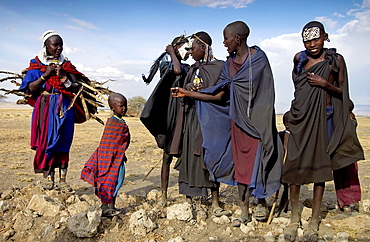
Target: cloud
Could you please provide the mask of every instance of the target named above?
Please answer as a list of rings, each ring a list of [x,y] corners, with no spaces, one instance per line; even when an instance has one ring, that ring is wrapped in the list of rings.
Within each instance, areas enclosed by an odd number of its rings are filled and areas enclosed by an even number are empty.
[[[14,32],[17,30],[14,28],[4,28],[5,31],[10,32]]]
[[[345,16],[339,13],[335,12],[333,15],[333,16],[341,18],[345,18]]]
[[[80,19],[72,18],[70,18],[68,19],[81,27],[89,29],[98,29],[97,27],[92,24]]]
[[[72,48],[69,47],[64,45],[63,52],[68,55],[72,53],[76,53],[81,52],[81,49],[76,47]]]
[[[368,57],[370,54],[370,50],[367,45],[370,35],[370,0],[366,0],[364,4],[351,12],[353,18],[340,26],[333,27],[329,34],[331,42],[325,43],[325,47],[330,48],[337,48],[338,52],[344,56],[349,74],[351,98],[358,104],[370,104],[370,98],[368,91],[370,87],[367,71],[370,61]],[[286,34],[271,38],[261,41],[260,45],[268,57],[273,71],[275,82],[277,112],[282,112],[287,108],[285,104],[290,102],[294,91],[292,83],[291,74],[293,66],[293,56],[298,52],[304,49],[300,35],[300,31],[299,33]],[[317,17],[316,19],[322,21],[327,26],[335,23],[329,17]]]
[[[332,29],[330,28],[335,28],[337,25],[337,21],[334,20],[328,17],[323,16],[321,17],[316,17],[315,20],[322,22],[324,25],[326,27]]]
[[[181,0],[179,1],[190,6],[197,7],[204,6],[212,8],[234,8],[238,9],[239,8],[243,8],[247,7],[247,5],[255,1],[253,0]]]

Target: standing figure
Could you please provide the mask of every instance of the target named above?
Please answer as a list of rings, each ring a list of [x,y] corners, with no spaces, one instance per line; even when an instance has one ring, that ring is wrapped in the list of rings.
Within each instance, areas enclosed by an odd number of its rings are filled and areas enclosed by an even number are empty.
[[[74,123],[80,123],[86,121],[86,117],[80,102],[74,102],[73,107],[69,107],[72,99],[74,98],[78,81],[84,81],[88,82],[88,80],[82,73],[78,72],[68,59],[63,56],[63,41],[61,37],[51,29],[42,35],[43,43],[43,49],[35,58],[30,61],[30,65],[20,87],[21,91],[32,94],[32,97],[28,99],[28,103],[34,107],[31,126],[31,148],[36,151],[34,159],[34,169],[36,173],[44,173],[44,177],[47,177],[47,181],[43,186],[44,189],[60,189],[64,192],[73,192],[72,188],[66,183],[66,177],[69,160],[69,153],[72,142],[74,130]],[[59,168],[60,181],[58,185],[54,184],[55,168]]]
[[[270,64],[264,52],[257,46],[249,47],[246,42],[250,32],[248,25],[241,21],[236,21],[226,26],[223,32],[224,38],[224,44],[229,54],[228,60],[224,65],[217,85],[196,93],[180,88],[175,88],[173,96],[181,97],[186,96],[198,99],[197,108],[202,130],[204,140],[203,145],[206,151],[205,163],[216,179],[222,174],[228,175],[228,171],[235,171],[235,177],[238,187],[242,211],[241,215],[233,220],[233,225],[237,227],[250,221],[249,210],[249,198],[252,193],[258,200],[258,204],[254,212],[255,219],[266,220],[268,213],[265,198],[275,193],[280,186],[283,152],[283,148],[276,129],[274,103],[274,83]],[[233,160],[234,170],[230,170],[227,161]],[[229,100],[229,105],[223,105],[223,100]]]
[[[343,56],[337,53],[335,49],[324,49],[324,42],[329,39],[322,23],[313,21],[306,24],[302,31],[302,39],[306,50],[297,53],[294,58],[293,81],[295,88],[294,96],[288,118],[290,133],[288,144],[288,152],[284,166],[282,182],[290,184],[290,192],[291,214],[290,223],[284,233],[286,239],[293,241],[295,239],[300,222],[298,207],[300,186],[304,184],[314,183],[313,195],[312,214],[307,228],[305,228],[304,236],[306,241],[318,241],[319,217],[322,199],[326,182],[333,179],[333,171],[349,165],[364,158],[363,150],[358,140],[354,123],[350,120],[349,109],[350,101],[349,96],[347,71]]]
[[[174,154],[170,154],[170,149],[173,138],[177,115],[179,110],[180,100],[172,98],[170,88],[183,85],[186,74],[189,68],[189,65],[181,63],[181,60],[187,60],[188,56],[188,40],[183,36],[179,36],[174,39],[171,44],[167,46],[165,52],[157,59],[152,67],[148,78],[143,77],[146,82],[149,84],[159,66],[161,78],[146,103],[142,112],[140,119],[145,126],[155,138],[156,141],[159,148],[163,149],[163,153],[161,173],[161,184],[162,192],[161,203],[164,207],[167,203],[167,193],[170,169],[170,165],[174,155],[179,156],[178,151]]]
[[[361,190],[360,183],[358,175],[358,166],[357,162],[356,162],[349,165],[339,169],[333,171],[334,182],[336,193],[338,205],[340,209],[346,212],[359,211],[359,206],[358,202],[361,201]],[[350,118],[353,124],[356,128],[358,124],[354,112],[353,114],[354,104],[350,99],[350,107],[349,105],[350,113]]]
[[[127,125],[123,117],[127,111],[127,99],[122,94],[116,93],[112,93],[108,99],[109,106],[113,112],[113,117],[108,118],[100,143],[98,147],[86,163],[81,173],[81,179],[82,179],[95,187],[95,193],[101,199],[102,217],[111,217],[119,214],[119,210],[115,208],[115,203],[117,194],[124,181],[125,173],[125,162],[127,162],[127,158],[125,153],[130,143],[130,133]]]
[[[191,197],[198,196],[207,196],[210,188],[212,196],[212,211],[214,216],[230,215],[230,212],[221,208],[219,204],[219,182],[215,181],[210,181],[210,174],[204,163],[204,151],[202,145],[203,139],[196,108],[195,100],[184,96],[178,119],[184,122],[178,122],[176,128],[175,133],[181,130],[182,138],[181,155],[177,161],[175,167],[179,172],[179,193],[186,195],[187,201],[191,203]],[[202,31],[192,35],[190,40],[192,44],[190,52],[196,63],[192,65],[185,79],[184,87],[191,92],[195,93],[202,89],[215,85],[220,75],[224,62],[214,58],[212,48],[212,39],[207,33]]]

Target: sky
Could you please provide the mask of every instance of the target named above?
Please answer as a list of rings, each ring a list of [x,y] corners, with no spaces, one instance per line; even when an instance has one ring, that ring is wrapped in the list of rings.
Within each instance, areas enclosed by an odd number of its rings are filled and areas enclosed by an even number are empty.
[[[81,0],[47,1],[1,0],[0,5],[0,71],[8,71],[20,73],[38,53],[42,48],[41,34],[50,28],[62,36],[64,43],[64,54],[78,69],[91,79],[103,82],[109,79],[117,80],[106,84],[110,89],[122,93],[127,97],[141,96],[147,99],[159,78],[158,73],[151,85],[146,85],[141,78],[142,73],[147,74],[153,61],[161,54],[174,37],[184,34],[190,35],[199,31],[205,31],[210,34],[213,40],[212,46],[216,58],[226,61],[227,53],[223,43],[222,29],[229,23],[240,20],[248,24],[251,30],[247,45],[257,45],[267,54],[273,72],[275,84],[275,104],[277,113],[283,113],[289,109],[294,91],[291,76],[294,54],[304,49],[300,34],[303,27],[308,21],[317,20],[323,23],[331,41],[324,44],[328,48],[337,48],[338,53],[343,55],[347,65],[350,87],[350,96],[356,105],[355,112],[361,112],[361,105],[370,105],[370,75],[367,70],[370,66],[370,49],[368,45],[370,38],[370,0],[287,0],[283,1],[277,0],[138,0],[134,1],[122,0],[89,1]],[[12,83],[2,82],[0,87],[15,88]],[[6,101],[17,101],[18,96],[9,96]],[[192,65],[193,59],[186,62]]]

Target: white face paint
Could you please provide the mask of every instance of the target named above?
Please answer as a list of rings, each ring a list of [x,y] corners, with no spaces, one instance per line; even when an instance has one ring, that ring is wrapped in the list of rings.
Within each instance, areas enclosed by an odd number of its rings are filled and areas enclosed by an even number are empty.
[[[178,51],[183,61],[184,60],[188,59],[189,54],[188,53],[192,46],[193,40],[192,38],[191,40],[188,41],[190,42],[185,42],[179,49],[178,47]]]

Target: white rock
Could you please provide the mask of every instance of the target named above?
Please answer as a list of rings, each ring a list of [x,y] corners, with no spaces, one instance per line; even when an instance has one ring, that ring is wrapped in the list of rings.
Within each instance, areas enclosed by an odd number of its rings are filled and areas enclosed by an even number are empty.
[[[72,233],[78,237],[82,238],[85,237],[91,237],[95,236],[98,231],[98,227],[101,221],[102,210],[99,206],[95,205],[88,208],[87,210],[77,214],[67,219],[67,224],[68,228]]]
[[[140,209],[140,210],[132,214],[129,221],[130,224],[129,227],[131,231],[134,235],[145,235],[150,232],[157,228],[157,224],[151,220],[148,216],[147,212],[143,209]]]
[[[168,233],[174,233],[175,231],[175,229],[173,227],[169,226],[166,228]]]
[[[51,198],[45,195],[33,195],[26,209],[28,210],[35,211],[44,216],[54,216],[65,207],[62,204],[58,203]]]
[[[359,203],[362,204],[363,212],[366,213],[370,213],[370,199],[364,199]]]
[[[167,219],[171,220],[175,219],[183,221],[191,221],[189,220],[193,219],[193,214],[191,205],[188,203],[182,203],[184,204],[178,204],[172,205],[172,206],[167,208]]]
[[[288,218],[279,217],[277,218],[273,218],[272,222],[271,223],[279,224],[281,225],[285,225],[284,227],[290,223],[290,219]]]
[[[8,208],[10,207],[9,202],[5,201],[1,200],[3,201],[0,201],[0,211],[4,212],[10,209]]]
[[[252,226],[250,226],[242,224],[240,226],[241,231],[245,233],[246,234],[250,232],[250,231],[254,231],[256,229]]]
[[[223,225],[224,224],[230,223],[230,219],[225,215],[220,216],[222,217],[214,217],[213,220],[215,223]]]
[[[76,195],[72,195],[66,200],[66,204],[68,205],[76,203],[81,201],[81,199]]]
[[[302,228],[298,228],[297,231],[298,240],[301,241],[305,240],[304,239],[304,232]]]
[[[91,196],[84,194],[82,196],[81,194],[81,199],[82,201],[86,201],[88,203],[92,206],[93,205],[98,205],[98,201],[100,203],[96,197],[97,196]]]
[[[285,242],[286,241],[285,238],[284,234],[280,234],[278,238],[278,242]]]
[[[147,200],[157,201],[161,196],[161,192],[159,190],[153,189],[155,190],[151,190],[147,195]]]
[[[264,235],[264,237],[265,241],[270,242],[274,242],[275,241],[275,237],[271,232],[270,230],[268,233]]]
[[[74,203],[71,205],[67,207],[67,209],[71,216],[73,216],[88,209],[91,206],[85,201],[79,201],[81,202]]]
[[[348,242],[349,240],[349,234],[348,234],[345,232],[338,232],[336,236],[338,238],[334,241],[339,242]]]
[[[182,242],[186,240],[184,239],[180,236],[177,237],[169,240],[167,241],[170,242]]]

